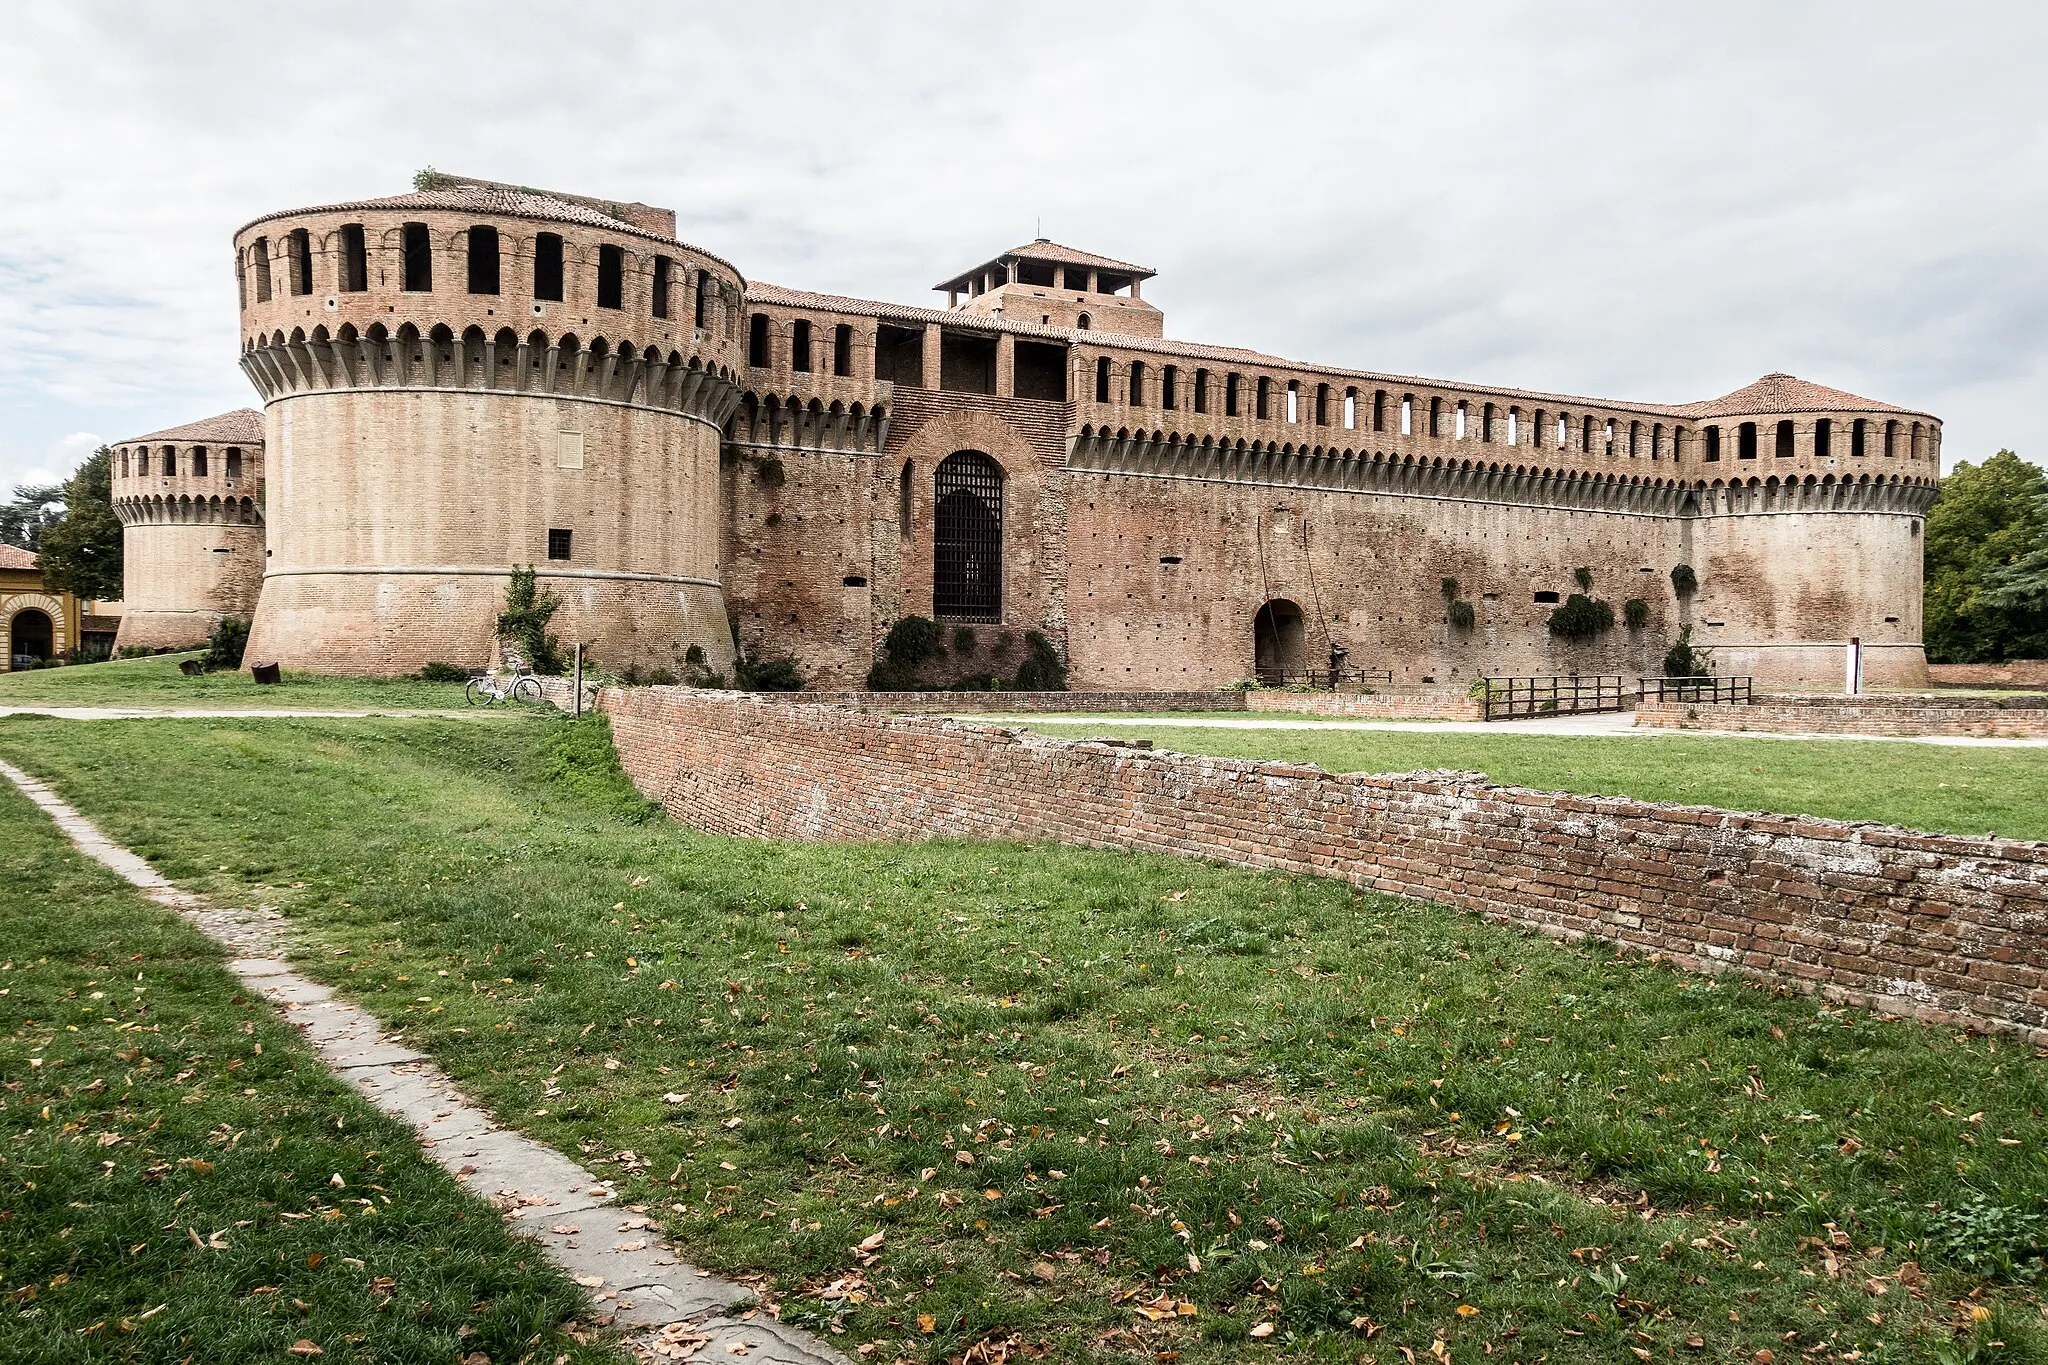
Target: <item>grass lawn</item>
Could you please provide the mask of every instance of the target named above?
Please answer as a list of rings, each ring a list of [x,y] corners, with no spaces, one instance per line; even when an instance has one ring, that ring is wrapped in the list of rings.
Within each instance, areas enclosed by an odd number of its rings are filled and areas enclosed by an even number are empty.
[[[1029,728],[1067,737],[1103,735],[1152,740],[1157,747],[1191,753],[1312,763],[1331,771],[1399,772],[1442,768],[1483,771],[1500,783],[1544,789],[1898,824],[1924,830],[2048,840],[2048,748],[1984,748],[1850,740],[1808,741],[1699,736],[1585,737],[1360,730],[1333,732],[1154,726],[1108,719],[1078,724],[1051,718],[1029,720]]]
[[[461,683],[430,683],[411,678],[348,678],[286,673],[278,685],[257,686],[246,670],[186,678],[178,671],[180,661],[200,655],[191,653],[0,674],[0,706],[33,704],[70,706],[348,708],[461,709],[466,706]]]
[[[0,1360],[279,1362],[298,1341],[320,1347],[327,1361],[448,1361],[478,1349],[496,1360],[617,1360],[606,1348],[577,1346],[561,1324],[581,1307],[580,1293],[419,1152],[411,1135],[326,1074],[294,1030],[243,996],[208,939],[75,852],[45,816],[3,783],[0,790],[0,1246]]]
[[[705,1265],[759,1274],[782,1313],[876,1359],[944,1360],[991,1338],[1055,1359],[1593,1361],[1660,1359],[2048,1360],[2034,1276],[2048,1235],[2048,1088],[2035,1052],[2013,1042],[1962,1038],[1544,938],[1332,883],[1132,854],[984,843],[824,846],[715,839],[667,824],[618,775],[600,718],[503,723],[253,720],[91,725],[0,719],[0,753],[38,772],[186,886],[281,906],[315,945],[306,963],[425,1047],[500,1117],[610,1170]]]

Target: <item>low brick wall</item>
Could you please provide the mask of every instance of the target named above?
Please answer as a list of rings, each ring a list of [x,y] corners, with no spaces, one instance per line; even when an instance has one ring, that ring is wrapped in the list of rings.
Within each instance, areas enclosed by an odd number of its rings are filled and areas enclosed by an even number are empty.
[[[2048,709],[2035,698],[2014,699],[2027,705],[2005,705],[1995,698],[1943,698],[1936,696],[1805,697],[1770,694],[1751,704],[1644,700],[1636,706],[1634,724],[1638,727],[1789,733],[2048,738]]]
[[[2048,660],[2026,660],[1995,664],[1958,665],[1950,664],[1929,664],[1927,670],[1930,683],[1953,686],[2020,687],[2048,689]]]
[[[603,699],[621,759],[639,788],[684,824],[727,835],[814,840],[969,838],[1047,840],[1188,855],[1244,866],[1331,875],[1374,890],[1437,901],[1563,936],[1597,936],[1698,969],[1743,971],[1899,1014],[2048,1036],[2048,844],[1920,834],[1889,828],[1495,787],[1478,774],[1331,775],[1313,767],[1142,751],[938,718],[895,718],[662,688],[607,690]]]
[[[1245,711],[1244,692],[1230,691],[1134,692],[917,691],[907,692],[832,691],[749,694],[764,702],[844,707],[868,713],[936,715],[1195,711]]]
[[[1370,693],[1328,692],[1299,693],[1282,690],[1260,690],[1244,693],[1244,709],[1254,712],[1292,713],[1382,719],[1485,720],[1483,705],[1461,690],[1382,691]]]

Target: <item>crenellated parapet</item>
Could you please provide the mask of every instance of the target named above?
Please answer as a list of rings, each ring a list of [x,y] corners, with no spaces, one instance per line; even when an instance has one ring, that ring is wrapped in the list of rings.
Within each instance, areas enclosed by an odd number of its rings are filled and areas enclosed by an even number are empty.
[[[1365,448],[1185,438],[1178,434],[1084,427],[1071,443],[1067,468],[1087,472],[1449,500],[1486,502],[1665,517],[1782,512],[1891,511],[1922,515],[1936,496],[1933,478],[1870,471],[1724,479],[1662,477],[1505,462],[1425,456]]]
[[[721,429],[741,397],[730,370],[676,350],[597,337],[586,343],[574,333],[552,335],[538,328],[521,335],[506,327],[489,334],[473,325],[458,338],[446,324],[431,324],[425,332],[409,320],[390,329],[378,321],[361,332],[346,322],[332,335],[324,325],[275,334],[244,351],[241,366],[267,403],[286,396],[384,389],[497,392],[585,400],[682,415]]]
[[[879,454],[886,444],[889,426],[888,395],[871,405],[789,395],[763,394],[744,392],[725,424],[725,441],[730,445],[756,451],[777,449]]]

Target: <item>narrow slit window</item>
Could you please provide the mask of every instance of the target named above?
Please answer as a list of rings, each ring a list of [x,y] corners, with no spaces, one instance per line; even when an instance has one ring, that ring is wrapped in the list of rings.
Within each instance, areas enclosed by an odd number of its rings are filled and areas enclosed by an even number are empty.
[[[651,308],[653,317],[666,320],[670,315],[670,300],[671,278],[674,263],[672,259],[664,255],[655,255],[653,267]]]
[[[408,292],[431,292],[433,288],[431,239],[428,227],[423,223],[404,223],[401,234],[403,289]]]
[[[563,239],[557,234],[544,232],[537,235],[535,242],[533,270],[533,297],[540,301],[561,301],[564,296],[564,256]]]
[[[597,307],[617,310],[623,307],[624,250],[616,245],[604,244],[599,247],[597,290]]]
[[[473,295],[497,295],[500,291],[500,267],[498,230],[491,226],[472,226],[467,233],[468,292]]]
[[[367,257],[365,231],[361,224],[346,224],[340,230],[340,244],[341,254],[339,287],[342,292],[364,292],[367,288]]]

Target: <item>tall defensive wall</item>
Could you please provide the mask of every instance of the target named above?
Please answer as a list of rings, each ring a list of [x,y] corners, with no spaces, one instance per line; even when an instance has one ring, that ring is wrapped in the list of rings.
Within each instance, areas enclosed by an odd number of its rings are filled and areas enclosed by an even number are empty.
[[[251,618],[262,586],[265,546],[264,432],[261,415],[243,409],[116,443],[112,448],[112,502],[123,525],[124,607],[115,647],[174,648],[203,642],[223,616]]]
[[[390,675],[439,660],[475,665],[488,659],[509,573],[528,563],[563,603],[551,626],[564,642],[587,641],[609,666],[676,669],[693,646],[713,669],[729,670],[733,655],[720,571],[718,466],[721,429],[739,399],[734,362],[744,281],[732,264],[676,240],[672,211],[436,176],[410,195],[267,214],[235,234],[243,369],[264,399],[269,483],[268,556],[248,656],[326,672]]]

